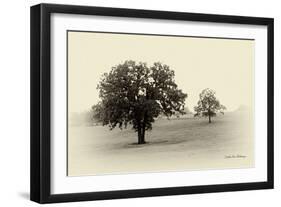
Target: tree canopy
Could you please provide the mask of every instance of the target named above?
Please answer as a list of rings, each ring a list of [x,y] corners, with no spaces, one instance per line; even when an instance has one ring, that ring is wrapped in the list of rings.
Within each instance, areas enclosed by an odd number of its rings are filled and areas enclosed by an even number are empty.
[[[135,131],[138,132],[138,143],[141,144],[145,143],[145,130],[152,130],[152,124],[159,115],[163,114],[168,117],[171,116],[177,112],[184,113],[185,100],[188,96],[180,90],[174,80],[175,73],[169,66],[158,62],[155,63],[149,68],[146,63],[141,62],[137,63],[135,61],[129,60],[121,64],[114,66],[109,73],[104,73],[97,87],[101,101],[92,107],[95,112],[94,117],[102,121],[103,125],[109,125],[110,129],[117,127],[121,128],[126,128],[129,123]]]
[[[197,104],[198,105],[194,107],[194,111],[196,112],[194,116],[205,116],[209,118],[209,123],[211,123],[211,117],[216,116],[216,115],[218,112],[224,114],[224,112],[222,111],[226,110],[226,107],[220,104],[219,100],[215,97],[215,91],[211,89],[207,88],[201,92],[199,96],[199,100]]]

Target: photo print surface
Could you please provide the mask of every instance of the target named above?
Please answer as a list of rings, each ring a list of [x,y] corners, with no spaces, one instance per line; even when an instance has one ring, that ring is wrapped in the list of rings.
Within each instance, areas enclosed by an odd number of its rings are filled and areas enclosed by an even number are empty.
[[[251,39],[240,39],[139,34],[134,34],[81,31],[67,31],[67,156],[67,176],[80,176],[177,171],[246,168],[254,167],[254,53],[255,41]]]

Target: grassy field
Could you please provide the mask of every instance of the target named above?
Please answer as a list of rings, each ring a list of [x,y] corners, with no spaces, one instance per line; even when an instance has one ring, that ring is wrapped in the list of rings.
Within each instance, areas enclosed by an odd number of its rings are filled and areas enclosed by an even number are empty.
[[[148,172],[171,171],[198,170],[209,169],[244,168],[254,167],[254,149],[252,120],[248,113],[237,113],[230,113],[213,118],[211,125],[206,118],[182,118],[170,120],[164,119],[157,120],[153,125],[153,130],[146,133],[146,141],[149,143],[142,145],[137,145],[137,134],[129,128],[125,130],[114,129],[111,132],[107,126],[93,126],[89,127],[83,126],[69,127],[68,148],[68,175],[73,176],[130,173],[139,173]]]

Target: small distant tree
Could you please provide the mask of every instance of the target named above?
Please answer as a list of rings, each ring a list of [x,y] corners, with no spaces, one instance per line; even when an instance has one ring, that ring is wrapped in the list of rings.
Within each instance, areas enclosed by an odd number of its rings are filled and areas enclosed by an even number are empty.
[[[198,105],[194,107],[194,111],[196,112],[194,116],[204,116],[208,117],[209,121],[210,124],[211,122],[211,117],[216,116],[217,113],[221,113],[224,114],[224,110],[226,110],[226,107],[220,104],[219,100],[215,97],[215,91],[211,89],[207,88],[201,92],[199,96],[200,98],[197,104]]]
[[[128,124],[131,124],[133,129],[138,133],[138,144],[145,144],[145,130],[152,130],[152,124],[155,118],[162,114],[168,117],[171,116],[177,112],[184,113],[184,103],[187,95],[180,90],[174,80],[174,71],[168,66],[158,62],[149,67],[144,63],[137,63],[134,61],[125,61],[124,63],[113,67],[110,72],[104,74],[97,88],[99,91],[101,102],[91,108],[95,111],[94,116],[95,119],[102,121],[103,125],[109,125],[110,129],[114,129],[117,125],[121,129],[126,128]]]

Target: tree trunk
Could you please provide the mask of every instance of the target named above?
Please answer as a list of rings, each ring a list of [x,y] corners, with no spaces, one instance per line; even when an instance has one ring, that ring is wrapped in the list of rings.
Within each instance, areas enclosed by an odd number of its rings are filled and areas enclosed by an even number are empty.
[[[138,144],[141,144],[142,140],[142,130],[140,124],[138,126]]]
[[[147,115],[147,111],[145,111],[144,116],[142,127],[142,144],[146,143],[145,140],[145,129],[146,131],[145,127],[146,129]]]
[[[144,131],[142,126],[140,124],[138,127],[138,144],[145,144],[145,131]]]
[[[208,112],[209,123],[211,123],[211,111],[209,107]]]
[[[145,141],[145,129],[146,123],[145,125],[146,121],[147,118],[145,117],[147,116],[146,113],[146,111],[144,115],[143,121],[140,121],[138,125],[138,144],[143,144],[147,143]]]
[[[145,137],[144,132],[140,132],[139,134],[138,132],[138,144],[145,144]],[[142,130],[141,129],[141,131],[142,131]]]
[[[142,138],[141,139],[142,143],[141,144],[147,143],[145,141],[145,126],[143,123],[142,134]]]

